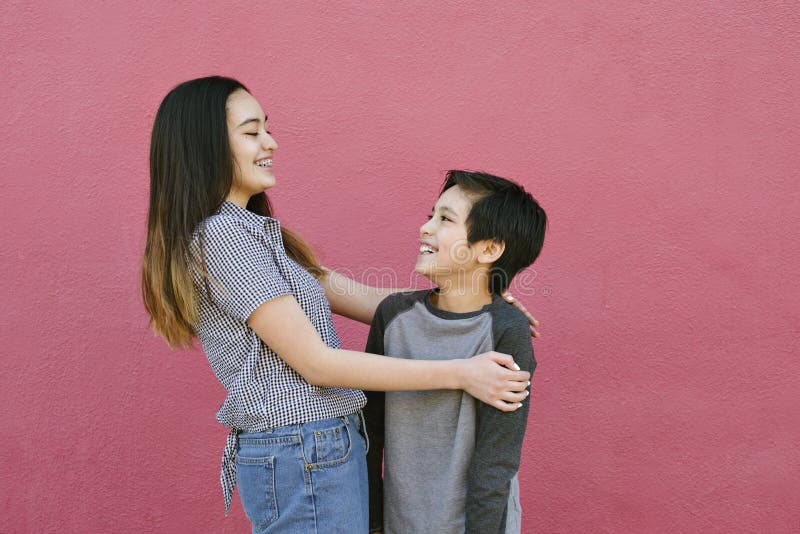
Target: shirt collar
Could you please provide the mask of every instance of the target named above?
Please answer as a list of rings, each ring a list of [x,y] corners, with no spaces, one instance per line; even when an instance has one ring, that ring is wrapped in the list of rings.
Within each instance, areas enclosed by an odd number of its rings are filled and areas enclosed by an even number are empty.
[[[217,213],[219,214],[233,216],[256,226],[270,228],[270,227],[281,226],[278,220],[271,217],[262,216],[252,212],[232,202],[224,200]]]

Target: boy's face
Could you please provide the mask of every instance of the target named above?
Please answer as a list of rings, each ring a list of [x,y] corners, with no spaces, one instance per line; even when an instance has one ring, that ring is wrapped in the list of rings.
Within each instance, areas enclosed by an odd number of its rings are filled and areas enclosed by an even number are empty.
[[[441,281],[449,276],[471,272],[477,265],[475,249],[467,242],[467,229],[466,222],[472,206],[472,201],[458,185],[445,190],[436,203],[430,220],[420,228],[420,253],[417,259],[415,270],[435,282]]]

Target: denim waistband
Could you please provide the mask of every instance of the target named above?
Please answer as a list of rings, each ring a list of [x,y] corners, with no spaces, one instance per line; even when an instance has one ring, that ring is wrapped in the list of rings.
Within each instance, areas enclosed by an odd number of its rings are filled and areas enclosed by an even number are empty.
[[[324,424],[328,422],[343,421],[347,424],[354,424],[364,437],[367,450],[369,450],[369,442],[366,432],[365,421],[362,409],[347,415],[332,418],[282,426],[255,432],[247,432],[232,427],[227,437],[226,444],[223,454],[220,478],[225,504],[225,513],[228,515],[236,482],[236,466],[235,462],[236,452],[239,442],[240,435],[254,436],[287,437],[299,434],[303,426],[309,425]]]
[[[349,423],[355,425],[358,430],[363,431],[364,425],[363,413],[360,410],[351,414],[336,417],[293,424],[251,432],[240,430],[238,432],[239,439],[251,439],[252,435],[256,439],[262,439],[266,437],[281,437],[298,435],[301,431],[310,427],[322,427],[339,422]]]

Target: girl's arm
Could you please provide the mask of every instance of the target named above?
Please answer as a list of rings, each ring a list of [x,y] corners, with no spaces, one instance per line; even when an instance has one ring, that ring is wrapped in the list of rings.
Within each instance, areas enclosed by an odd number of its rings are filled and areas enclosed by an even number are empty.
[[[389,288],[379,288],[365,285],[334,271],[322,267],[323,275],[319,280],[324,290],[332,311],[337,314],[362,323],[370,324],[378,305],[385,297],[403,289]]]
[[[387,296],[393,293],[405,290],[396,288],[379,288],[365,285],[334,271],[322,267],[324,274],[319,280],[324,290],[332,311],[337,314],[362,323],[370,324],[379,303]],[[502,296],[523,313],[527,318],[530,324],[531,335],[536,338],[542,337],[538,331],[539,323],[521,302],[507,292]]]
[[[438,361],[413,360],[380,356],[348,350],[334,349],[326,346],[293,296],[284,295],[263,303],[250,315],[247,322],[260,338],[309,383],[319,386],[331,386],[383,391],[448,389],[462,389],[478,399],[502,411],[515,411],[528,395],[527,388],[531,373],[512,370],[518,368],[511,356],[494,352],[485,353],[474,358]]]

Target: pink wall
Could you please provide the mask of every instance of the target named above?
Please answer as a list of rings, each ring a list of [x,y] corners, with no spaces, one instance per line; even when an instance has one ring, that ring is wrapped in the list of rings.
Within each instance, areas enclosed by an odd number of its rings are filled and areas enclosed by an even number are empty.
[[[247,526],[238,499],[226,520],[218,484],[218,464],[225,433],[212,417],[224,395],[200,352],[172,352],[148,330],[137,287],[147,196],[149,131],[158,102],[175,83],[218,72],[240,78],[251,87],[273,120],[281,172],[273,197],[283,221],[308,236],[327,264],[363,275],[369,266],[392,268],[408,284],[416,237],[446,168],[482,168],[523,181],[546,206],[552,222],[542,258],[516,288],[544,325],[522,472],[526,532],[787,532],[800,530],[800,364],[797,359],[800,197],[797,148],[800,143],[800,14],[792,2],[597,2],[505,2],[501,8],[486,2],[345,2],[206,2],[155,9],[156,2],[67,3],[10,1],[0,5],[2,201],[3,278],[0,493],[4,532],[246,532]],[[346,347],[362,348],[366,328],[338,321]]]

